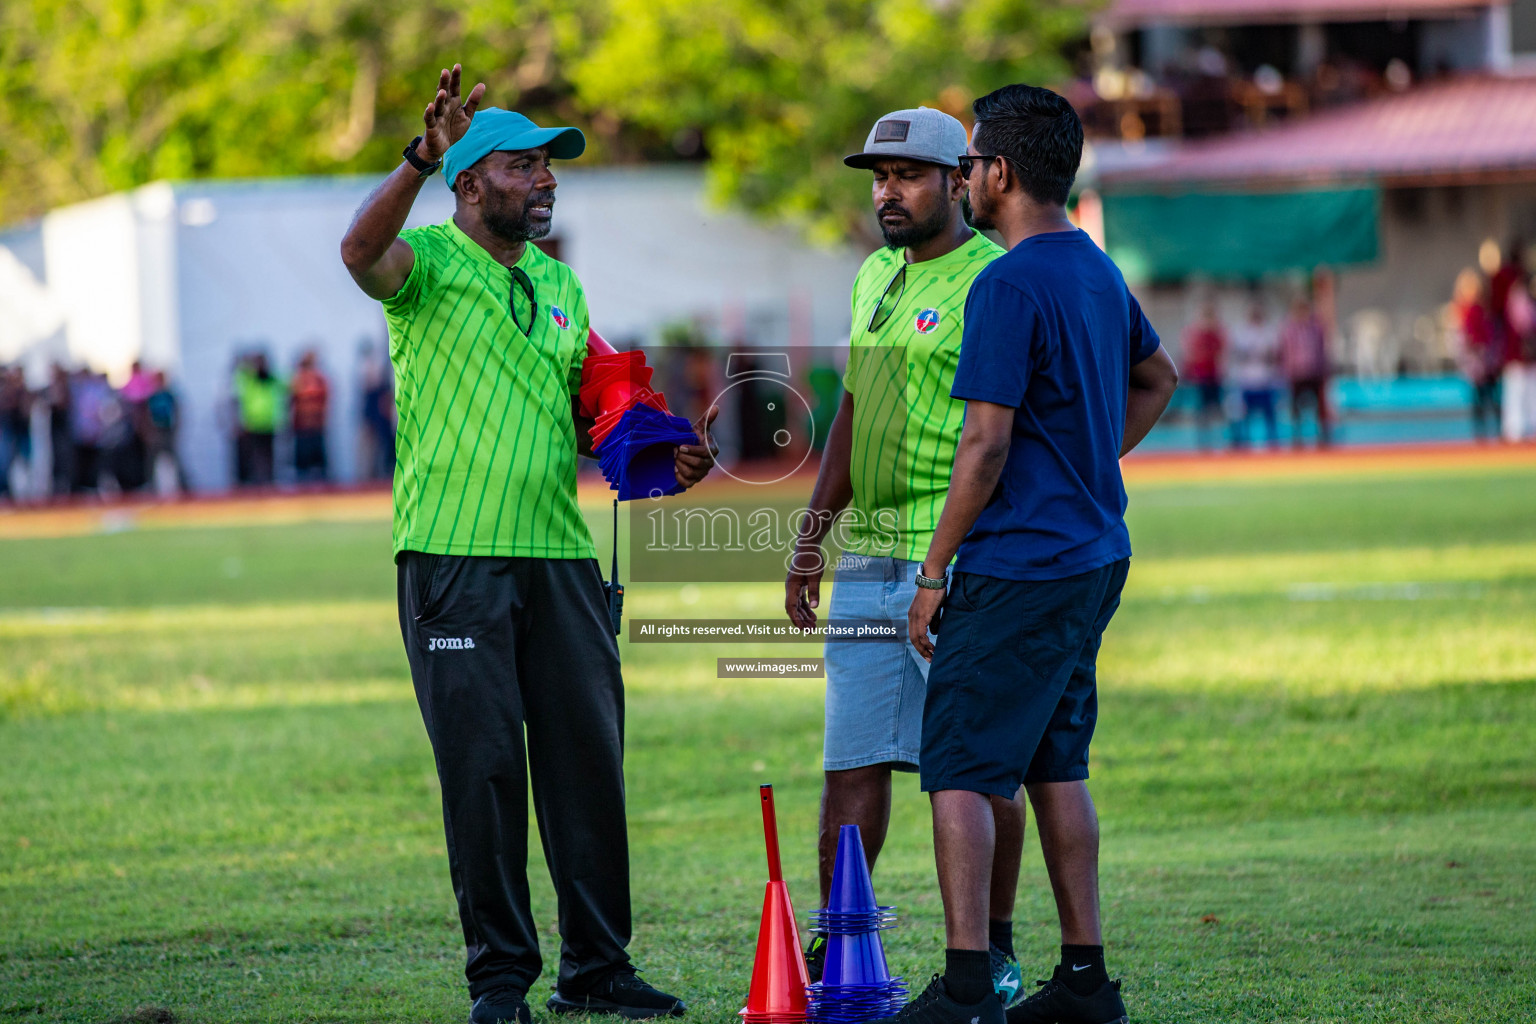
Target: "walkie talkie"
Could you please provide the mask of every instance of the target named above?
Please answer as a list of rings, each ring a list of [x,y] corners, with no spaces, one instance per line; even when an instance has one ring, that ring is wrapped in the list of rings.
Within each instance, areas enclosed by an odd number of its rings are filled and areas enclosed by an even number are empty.
[[[611,578],[603,584],[613,631],[616,637],[621,634],[624,590],[618,576],[618,501],[616,497],[613,502],[613,526]]]

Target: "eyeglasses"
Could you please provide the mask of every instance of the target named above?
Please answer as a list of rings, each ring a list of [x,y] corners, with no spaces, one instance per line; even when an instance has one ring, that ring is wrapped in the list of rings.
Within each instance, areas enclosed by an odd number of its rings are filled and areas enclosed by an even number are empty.
[[[904,261],[885,289],[879,302],[871,315],[866,332],[875,333],[889,320],[899,305],[904,292],[907,265]]]
[[[515,324],[526,337],[531,336],[537,314],[537,304],[531,279],[521,268],[513,267],[511,273],[513,286],[509,300],[510,311]],[[526,327],[519,308],[519,292],[525,300],[527,309]]]
[[[958,157],[958,165],[963,177],[969,179],[977,161],[984,163],[996,159],[1010,159],[1006,156],[1001,154],[966,154]]]

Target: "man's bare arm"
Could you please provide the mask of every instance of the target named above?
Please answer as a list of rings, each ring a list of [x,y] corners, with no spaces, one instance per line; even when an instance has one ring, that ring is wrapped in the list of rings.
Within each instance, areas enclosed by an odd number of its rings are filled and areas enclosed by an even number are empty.
[[[1131,367],[1130,371],[1124,436],[1120,453],[1122,457],[1133,449],[1143,440],[1169,404],[1178,383],[1178,374],[1175,364],[1161,345],[1152,355]]]
[[[410,246],[398,236],[424,181],[408,163],[402,163],[362,204],[342,241],[341,256],[350,274],[361,289],[372,298],[382,300],[394,296],[404,284],[414,266],[414,253]]]
[[[854,400],[850,394],[844,392],[829,431],[816,481],[807,508],[816,513],[830,513],[829,517],[818,514],[813,540],[819,543],[830,528],[831,518],[848,506],[852,499],[851,468],[852,426]]]
[[[398,235],[425,180],[409,163],[401,163],[362,204],[341,243],[341,258],[359,287],[372,298],[385,299],[396,294],[408,278],[414,264],[414,252]],[[422,160],[437,161],[467,130],[485,90],[483,83],[476,85],[466,100],[459,100],[461,69],[458,65],[441,71],[437,95],[423,112],[424,135],[416,150]]]
[[[988,504],[996,489],[1009,453],[1016,411],[1013,407],[970,399],[967,403],[965,422],[954,460],[946,501],[921,569],[924,576],[942,577],[965,537]],[[908,639],[924,658],[931,661],[934,647],[928,636],[931,624],[944,598],[945,591],[919,588],[908,613]]]
[[[834,518],[850,504],[853,496],[851,481],[851,442],[854,399],[845,391],[830,428],[813,491],[807,507],[812,514],[802,525],[786,582],[786,613],[797,628],[808,629],[816,624],[815,608],[819,605],[819,587],[823,573],[821,544]]]

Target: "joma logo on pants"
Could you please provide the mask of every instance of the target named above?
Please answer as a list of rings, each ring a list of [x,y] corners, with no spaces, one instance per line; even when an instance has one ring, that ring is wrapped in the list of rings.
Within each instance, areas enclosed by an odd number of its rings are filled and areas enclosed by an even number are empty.
[[[471,637],[455,638],[429,638],[428,652],[443,650],[466,650],[475,648],[475,643]]]

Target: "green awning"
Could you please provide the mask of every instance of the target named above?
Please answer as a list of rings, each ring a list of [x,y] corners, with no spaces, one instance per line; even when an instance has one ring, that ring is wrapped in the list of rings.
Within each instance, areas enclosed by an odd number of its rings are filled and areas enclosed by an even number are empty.
[[[1102,196],[1106,247],[1129,280],[1139,281],[1177,281],[1196,274],[1223,280],[1253,280],[1272,273],[1373,263],[1378,257],[1380,189],[1371,186],[1340,189],[1266,193],[1210,192],[1199,194],[1130,193]]]

